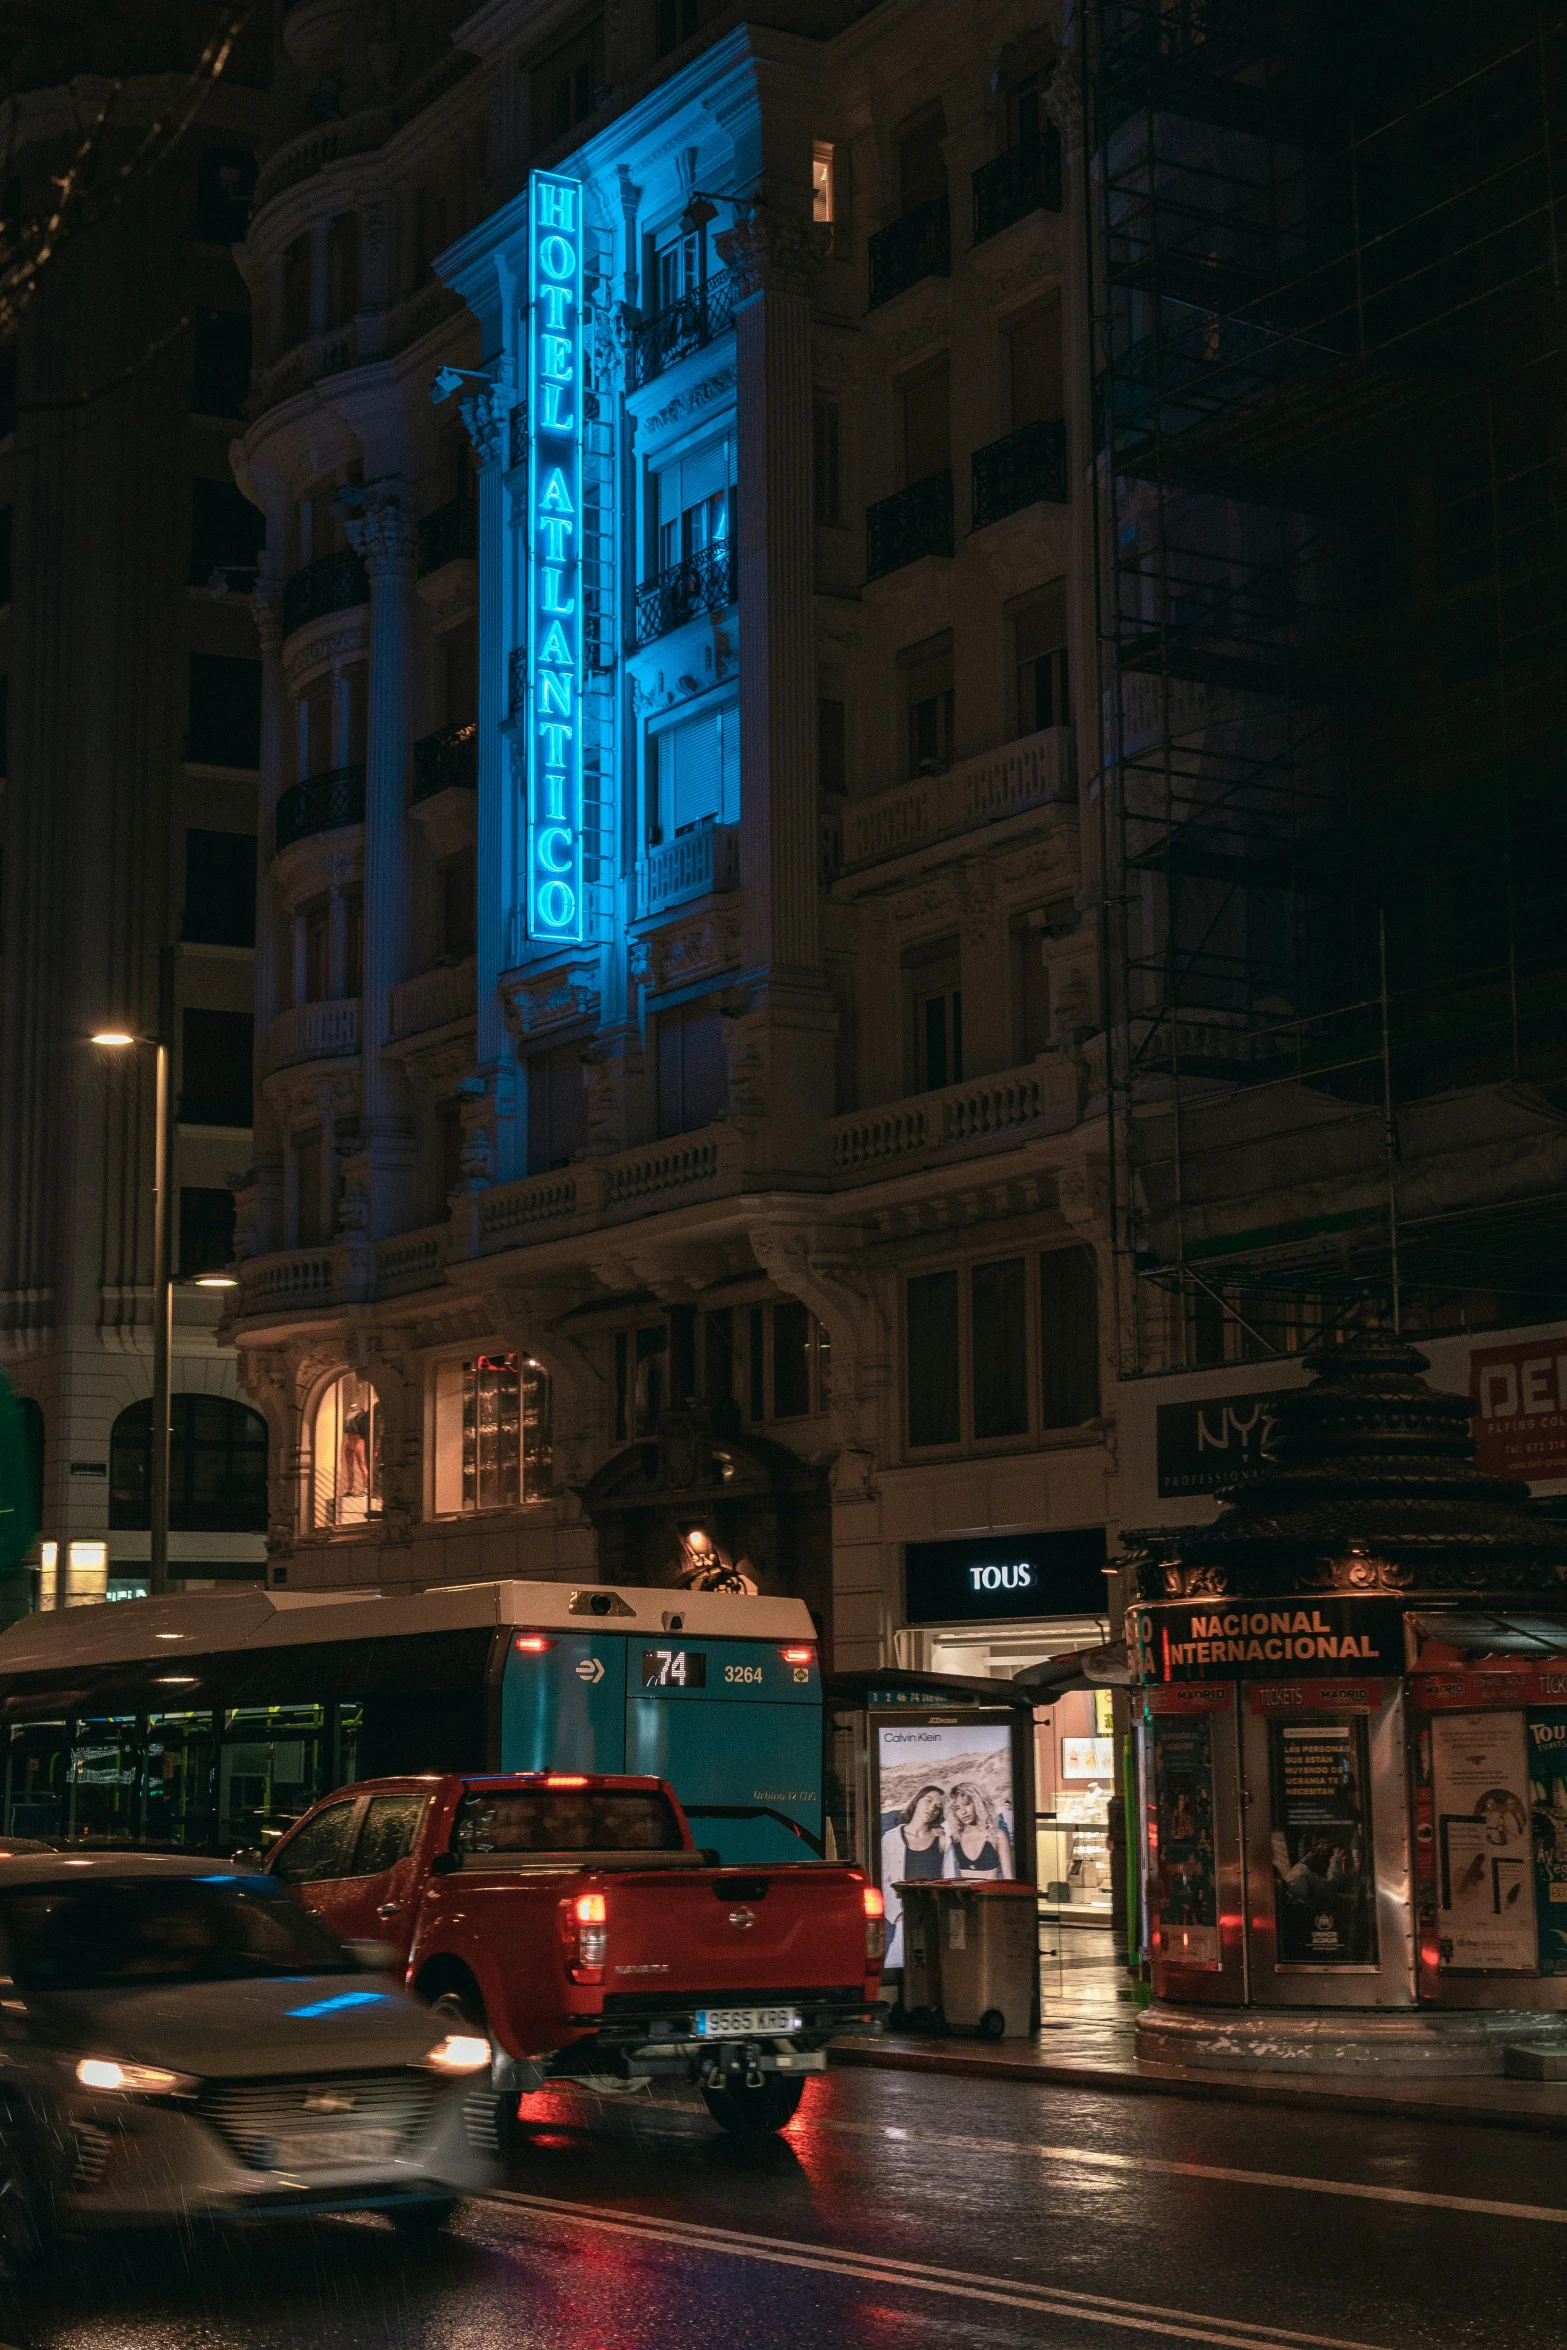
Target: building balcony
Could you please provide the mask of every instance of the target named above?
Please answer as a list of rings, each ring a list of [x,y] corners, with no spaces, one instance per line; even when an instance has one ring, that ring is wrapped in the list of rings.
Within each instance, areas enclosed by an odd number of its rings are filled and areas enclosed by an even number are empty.
[[[368,575],[359,555],[348,549],[318,558],[294,574],[285,584],[282,595],[282,627],[285,638],[303,626],[336,613],[368,603],[370,594]]]
[[[1047,131],[1019,143],[975,170],[972,176],[974,217],[973,240],[977,246],[1037,210],[1062,210],[1062,173],[1060,136],[1052,125]]]
[[[421,802],[448,788],[477,790],[477,726],[472,721],[464,725],[447,725],[412,743],[414,778],[410,794],[410,804]]]
[[[696,288],[637,326],[633,331],[628,388],[633,391],[644,386],[682,358],[703,347],[733,327],[733,283],[726,274]]]
[[[306,1062],[354,1055],[359,1051],[360,1005],[358,998],[309,1002],[292,1007],[275,1016],[267,1032],[267,1057],[272,1071]]]
[[[276,813],[275,849],[278,854],[298,840],[332,830],[362,824],[365,817],[365,767],[360,763],[317,774],[285,790],[279,797]]]
[[[451,500],[418,522],[418,575],[421,579],[452,561],[463,560],[478,561],[478,515],[476,501],[465,496]]]
[[[651,849],[636,871],[636,915],[639,920],[704,896],[731,891],[739,887],[739,828],[709,822]]]
[[[1048,1055],[1019,1068],[836,1118],[828,1122],[834,1174],[842,1182],[863,1183],[910,1171],[920,1163],[1013,1148],[1031,1136],[1063,1132],[1077,1123],[1079,1077],[1068,1057]]]
[[[651,644],[702,614],[721,611],[734,601],[732,543],[726,537],[637,586],[635,600],[634,639],[638,648]]]
[[[953,478],[950,469],[916,482],[871,506],[866,513],[867,546],[866,579],[871,582],[924,557],[953,555]]]
[[[1076,799],[1073,730],[1063,727],[1046,729],[958,763],[943,774],[923,777],[872,798],[846,804],[841,811],[839,870],[847,873],[895,858],[1028,810]]]
[[[474,1017],[477,1005],[476,960],[472,955],[460,963],[441,965],[394,986],[390,995],[390,1028],[393,1039],[422,1034]]]
[[[1065,423],[1059,420],[1032,422],[972,454],[972,528],[976,531],[1038,501],[1068,502]]]
[[[238,1270],[240,1292],[238,1310],[241,1319],[279,1313],[311,1312],[349,1301],[353,1285],[350,1252],[342,1243],[266,1255],[240,1263]]]
[[[951,275],[949,200],[944,194],[910,210],[873,235],[868,244],[869,272],[868,308],[874,309],[927,277]]]

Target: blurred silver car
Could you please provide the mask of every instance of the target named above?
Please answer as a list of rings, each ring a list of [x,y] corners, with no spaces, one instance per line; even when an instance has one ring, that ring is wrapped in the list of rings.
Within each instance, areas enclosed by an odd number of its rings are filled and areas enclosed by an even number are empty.
[[[39,2254],[56,2228],[381,2209],[410,2234],[439,2228],[458,2199],[496,2177],[487,2040],[418,2005],[388,1977],[375,1975],[275,1880],[202,1859],[124,1853],[14,1855],[0,1861],[0,2276]]]

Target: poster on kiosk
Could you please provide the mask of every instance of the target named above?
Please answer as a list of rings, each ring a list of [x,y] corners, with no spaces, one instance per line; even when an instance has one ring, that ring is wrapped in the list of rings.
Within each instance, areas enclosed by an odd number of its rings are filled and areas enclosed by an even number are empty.
[[[928,1879],[1013,1879],[1018,1813],[1011,1724],[1006,1722],[880,1722],[876,1727],[882,1884],[886,1904],[888,1969],[903,1965],[901,1884]]]

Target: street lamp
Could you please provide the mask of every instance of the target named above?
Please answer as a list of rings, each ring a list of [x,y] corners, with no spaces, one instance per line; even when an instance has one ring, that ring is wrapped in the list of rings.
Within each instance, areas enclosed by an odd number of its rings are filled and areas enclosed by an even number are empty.
[[[155,1101],[153,1360],[153,1389],[151,1414],[150,1553],[149,1590],[154,1597],[166,1594],[168,1586],[169,1491],[171,1419],[172,1294],[170,1188],[172,1165],[171,1130],[171,1043],[173,1027],[175,949],[166,946],[160,956],[159,1012],[157,1034],[149,1037],[125,1029],[105,1028],[93,1033],[90,1041],[101,1048],[120,1050],[151,1047],[155,1055],[156,1084]]]

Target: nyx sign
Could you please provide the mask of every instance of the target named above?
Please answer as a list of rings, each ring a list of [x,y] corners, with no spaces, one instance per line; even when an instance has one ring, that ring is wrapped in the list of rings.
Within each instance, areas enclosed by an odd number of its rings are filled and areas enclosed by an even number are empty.
[[[1276,1428],[1276,1408],[1283,1398],[1279,1393],[1249,1393],[1157,1406],[1157,1479],[1160,1498],[1210,1494],[1244,1476],[1274,1465],[1272,1443]]]

